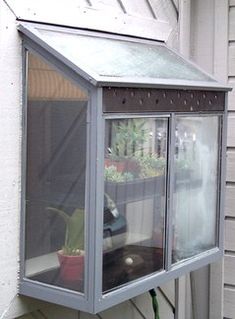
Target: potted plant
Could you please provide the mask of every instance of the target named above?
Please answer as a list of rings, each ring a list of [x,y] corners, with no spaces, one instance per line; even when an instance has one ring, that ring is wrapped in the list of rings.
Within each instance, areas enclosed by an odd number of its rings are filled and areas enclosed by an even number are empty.
[[[84,210],[76,208],[73,212],[71,216],[62,210],[52,207],[47,207],[47,210],[55,213],[63,219],[66,225],[64,245],[57,253],[58,258],[60,265],[60,278],[64,281],[78,281],[82,279],[84,270]]]
[[[126,172],[130,172],[135,175],[139,173],[139,166],[135,158],[135,153],[141,152],[143,145],[147,138],[147,131],[144,127],[146,122],[142,119],[127,119],[113,125],[113,138],[112,145],[109,149],[110,152],[109,155],[105,160],[105,167],[115,166],[118,172],[122,173]]]
[[[145,154],[137,156],[137,160],[139,164],[140,170],[140,178],[150,178],[164,175],[165,174],[166,164],[166,158],[157,156],[156,154]]]
[[[155,195],[157,191],[158,195],[164,194],[165,190],[165,175],[166,159],[155,155],[143,154],[145,155],[138,155],[136,154],[135,158],[138,163],[139,167],[139,173],[135,175],[128,171],[123,173],[119,172],[115,166],[106,166],[104,175],[105,179],[105,191],[113,198],[116,203],[122,203],[126,201],[140,200],[146,197]]]

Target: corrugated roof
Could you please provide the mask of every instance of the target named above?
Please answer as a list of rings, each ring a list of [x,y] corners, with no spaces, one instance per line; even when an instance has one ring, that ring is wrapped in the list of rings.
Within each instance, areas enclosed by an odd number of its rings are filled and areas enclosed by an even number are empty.
[[[58,1],[54,0],[5,0],[18,19],[27,21],[36,22],[87,29],[103,31],[154,39],[161,41],[166,41],[172,30],[169,22],[169,14],[174,17],[174,9],[170,0],[160,1],[162,0],[139,0],[137,1],[129,0],[62,0]]]

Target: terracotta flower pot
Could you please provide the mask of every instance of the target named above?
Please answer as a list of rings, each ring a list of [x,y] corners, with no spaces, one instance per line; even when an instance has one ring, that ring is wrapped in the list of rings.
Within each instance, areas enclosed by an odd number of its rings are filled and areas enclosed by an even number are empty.
[[[60,278],[64,281],[70,282],[73,281],[78,281],[83,279],[84,265],[84,254],[77,256],[64,255],[61,250],[57,252],[58,259],[60,264]]]

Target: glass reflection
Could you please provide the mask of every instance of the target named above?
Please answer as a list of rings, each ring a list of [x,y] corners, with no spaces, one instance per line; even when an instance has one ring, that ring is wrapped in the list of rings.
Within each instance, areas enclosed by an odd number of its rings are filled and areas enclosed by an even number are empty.
[[[79,87],[70,82],[41,59],[29,52],[28,57],[27,144],[27,171],[26,194],[26,277],[41,282],[83,292],[84,286],[84,230],[85,196],[86,146],[86,133],[87,93]]]
[[[173,225],[174,229],[173,244],[173,263],[197,254],[212,248],[216,246],[216,225],[218,178],[218,160],[219,116],[204,117],[178,117],[176,123],[176,130],[175,135],[176,139],[175,154],[175,159],[176,173],[175,178],[173,207],[174,217]]]
[[[159,44],[141,43],[119,39],[114,39],[94,36],[74,34],[69,32],[58,32],[37,28],[37,31],[45,42],[50,44],[55,50],[59,52],[76,65],[88,72],[92,71],[96,74],[103,76],[125,78],[150,78],[175,79],[201,81],[215,81],[163,45]]]
[[[105,173],[104,222],[103,261],[103,291],[107,291],[128,282],[157,271],[163,269],[164,228],[165,210],[167,143],[167,134],[168,120],[164,118],[134,118],[130,119],[106,120],[105,135]]]

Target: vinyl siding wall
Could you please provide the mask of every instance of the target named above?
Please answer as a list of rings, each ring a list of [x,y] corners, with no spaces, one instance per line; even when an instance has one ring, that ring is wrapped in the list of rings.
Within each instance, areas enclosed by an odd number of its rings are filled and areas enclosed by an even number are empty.
[[[224,275],[224,316],[228,318],[235,318],[235,0],[230,0],[229,13],[229,30],[228,53],[228,82],[233,87],[233,91],[229,94],[228,105],[229,112],[228,123],[227,153],[227,176],[226,197],[225,224],[226,222],[225,241]]]

